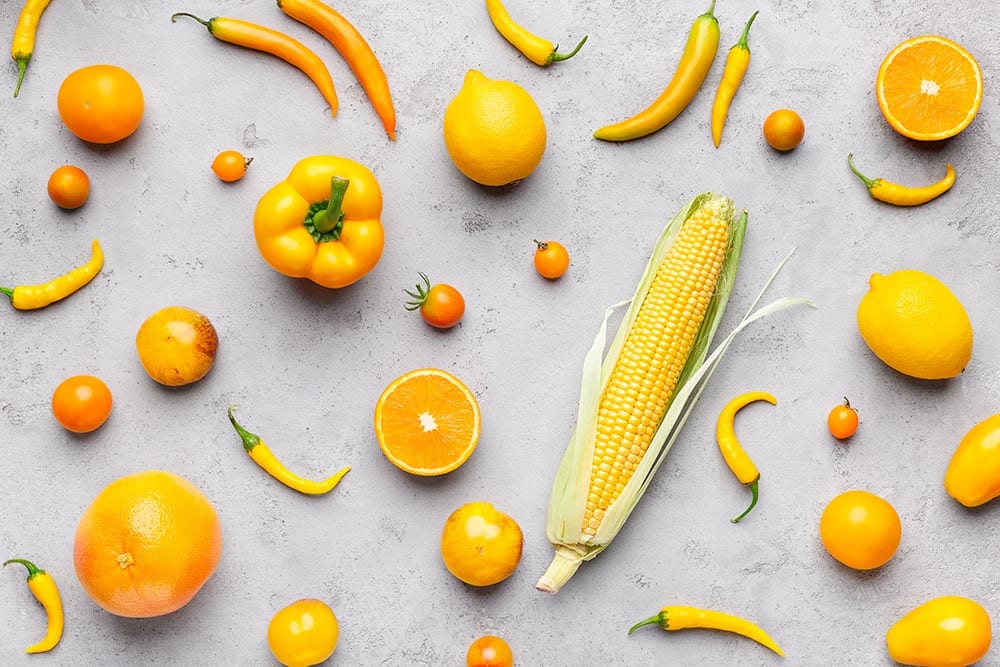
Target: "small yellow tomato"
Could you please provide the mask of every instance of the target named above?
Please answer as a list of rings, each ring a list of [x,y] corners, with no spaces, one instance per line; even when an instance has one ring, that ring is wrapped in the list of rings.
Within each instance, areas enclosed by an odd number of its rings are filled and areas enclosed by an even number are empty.
[[[1000,496],[1000,414],[991,417],[975,425],[961,440],[950,461],[945,474],[944,484],[949,495],[967,507],[978,507]]]
[[[193,383],[206,375],[214,363],[218,347],[218,338],[215,328],[207,317],[192,309],[179,306],[171,306],[159,310],[142,323],[136,337],[136,346],[139,358],[144,368],[153,380],[168,386],[178,386]]]
[[[989,650],[992,639],[991,619],[985,609],[975,601],[960,596],[944,596],[929,600],[900,618],[886,633],[886,643],[890,658],[902,664],[923,667],[965,667],[981,660]]]
[[[467,667],[512,667],[514,659],[511,648],[502,638],[490,635],[477,638],[470,646],[467,652]]]
[[[88,375],[78,375],[67,378],[58,385],[52,396],[52,411],[57,421],[69,431],[77,433],[86,433],[96,430],[108,419],[112,408],[112,395],[106,384],[99,378]]]
[[[504,580],[513,573],[522,555],[523,537],[521,529],[514,519],[487,502],[472,502],[464,505],[453,512],[446,521],[441,540],[441,553],[447,569],[461,581],[474,586],[488,586]]]
[[[829,413],[827,423],[830,432],[836,439],[843,440],[849,438],[856,432],[859,424],[859,418],[858,411],[850,405],[849,401],[845,396],[844,403],[834,407]]]
[[[301,599],[287,606],[275,613],[268,626],[267,637],[270,650],[279,662],[287,667],[309,667],[320,664],[329,658],[335,650],[339,636],[339,624],[331,608],[325,602],[315,599]]]
[[[794,149],[801,143],[804,137],[805,127],[803,120],[796,112],[790,109],[780,109],[771,113],[766,119],[763,126],[763,134],[769,145],[776,150],[784,152]]]
[[[561,277],[566,271],[570,263],[570,259],[567,249],[561,244],[555,241],[535,241],[537,247],[534,256],[534,264],[537,271],[541,276],[551,280]]]
[[[823,545],[836,560],[853,569],[866,570],[877,568],[889,561],[898,547],[901,537],[901,523],[896,510],[885,500],[866,491],[852,490],[838,495],[825,508],[820,521],[820,534]]]
[[[131,135],[139,125],[144,111],[144,98],[139,84],[130,73],[118,66],[99,64],[81,68],[69,74],[64,80],[57,93],[57,106],[59,114],[68,129],[81,139],[92,143],[107,144],[119,141]]]
[[[234,150],[226,150],[219,153],[213,160],[211,167],[216,176],[221,180],[228,182],[232,182],[240,180],[253,160],[253,157],[245,157],[240,153]]]
[[[90,183],[88,175],[81,168],[71,165],[64,165],[53,171],[47,183],[47,189],[50,199],[59,207],[67,210],[79,208],[88,200],[90,189]]]

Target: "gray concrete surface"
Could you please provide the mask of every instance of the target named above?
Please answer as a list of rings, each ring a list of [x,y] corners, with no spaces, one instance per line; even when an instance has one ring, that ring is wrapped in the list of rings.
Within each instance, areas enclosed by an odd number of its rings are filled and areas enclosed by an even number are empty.
[[[996,65],[1000,56],[986,5],[969,0],[719,1],[723,45],[703,92],[674,124],[645,140],[615,146],[591,139],[593,129],[639,110],[665,86],[701,2],[509,2],[523,24],[568,44],[590,34],[578,58],[546,70],[530,64],[495,34],[480,3],[397,3],[375,0],[336,5],[367,35],[388,71],[399,117],[397,143],[389,142],[354,76],[330,45],[280,14],[271,0],[111,1],[59,0],[45,14],[21,97],[0,96],[0,284],[42,281],[83,260],[93,236],[106,246],[107,267],[81,294],[39,312],[0,312],[0,441],[4,462],[0,552],[37,560],[61,583],[67,620],[64,641],[48,656],[27,658],[21,650],[44,634],[44,616],[13,567],[2,572],[0,663],[73,665],[269,665],[265,628],[275,610],[303,596],[327,599],[342,623],[333,665],[459,665],[472,639],[491,632],[508,638],[519,665],[772,665],[779,660],[747,639],[706,632],[625,634],[629,625],[671,602],[711,607],[756,619],[786,648],[788,665],[888,665],[883,633],[898,616],[934,595],[966,594],[1000,616],[1000,583],[996,571],[998,503],[970,512],[948,498],[941,483],[945,466],[962,433],[1000,408],[1000,346],[995,308],[1000,278]],[[665,466],[616,542],[554,597],[533,590],[552,553],[543,531],[550,485],[574,422],[582,360],[606,306],[630,295],[661,226],[692,196],[707,189],[727,193],[751,214],[740,277],[722,330],[733,327],[779,259],[798,249],[769,294],[808,296],[820,308],[777,314],[744,332],[708,388]],[[104,613],[84,594],[74,575],[71,550],[77,518],[99,489],[118,476],[154,467],[173,471],[196,483],[217,504],[226,544],[218,572],[189,606],[164,618],[131,621]],[[275,274],[259,257],[250,227],[257,198],[304,156],[327,151],[369,164],[385,190],[386,254],[370,276],[346,290],[329,291]],[[882,365],[861,342],[853,317],[870,272],[922,269],[944,280],[966,305],[976,332],[973,360],[960,378],[939,384],[908,380]],[[442,479],[417,479],[395,469],[379,452],[372,429],[372,406],[393,377],[424,365],[452,370],[475,391],[483,411],[482,442],[466,466]],[[957,138],[928,146],[900,138],[881,118],[872,88],[878,64],[896,42],[926,32],[953,37],[974,52],[985,72],[986,94],[978,119]],[[541,167],[517,187],[490,190],[467,181],[449,162],[440,133],[443,110],[470,67],[527,87],[545,114],[550,138]],[[110,148],[85,145],[63,128],[56,111],[56,88],[69,71],[101,61],[133,71],[146,93],[146,114],[135,136]],[[449,575],[437,554],[440,529],[451,510],[476,498],[490,501],[520,522],[525,536],[523,560],[512,578],[487,590],[470,589]],[[151,382],[136,359],[133,336],[146,316],[169,303],[194,307],[213,319],[222,341],[215,369],[197,385],[173,391]],[[850,572],[827,556],[817,536],[820,511],[833,496],[852,487],[878,492],[896,507],[904,523],[901,547],[889,565],[870,573]],[[215,42],[198,24],[169,22],[172,11],[235,16],[280,28],[314,48],[328,64],[340,93],[341,113],[333,120],[309,80],[279,60]],[[773,391],[780,404],[741,415],[740,436],[763,472],[761,504],[739,527],[727,521],[746,503],[746,493],[721,462],[712,434],[715,414],[729,397],[752,388]],[[305,498],[277,484],[246,458],[224,415],[231,402],[292,468],[316,477],[347,463],[355,468],[328,497]],[[48,401],[59,380],[78,372],[100,375],[115,393],[113,417],[92,435],[74,437],[53,421]],[[868,173],[913,183],[936,180],[949,160],[959,172],[954,190],[929,205],[907,211],[872,202],[844,163],[850,150]],[[711,145],[707,114],[727,49],[756,8],[750,72],[735,101],[721,149]],[[462,289],[469,305],[461,327],[434,331],[401,305],[419,270]],[[92,199],[76,212],[59,211],[45,196],[46,177],[63,162],[82,166],[92,177]],[[759,131],[765,115],[784,105],[799,110],[807,125],[805,142],[789,155],[769,150]],[[552,284],[533,273],[531,238],[561,239],[573,253],[570,273]],[[847,444],[835,443],[825,430],[825,413],[846,394],[861,412],[861,429]],[[243,182],[224,185],[208,169],[215,152],[231,147],[256,158]],[[21,2],[1,0],[0,23],[9,34]],[[13,89],[15,68],[6,65],[6,89]],[[981,664],[1000,665],[997,648]]]

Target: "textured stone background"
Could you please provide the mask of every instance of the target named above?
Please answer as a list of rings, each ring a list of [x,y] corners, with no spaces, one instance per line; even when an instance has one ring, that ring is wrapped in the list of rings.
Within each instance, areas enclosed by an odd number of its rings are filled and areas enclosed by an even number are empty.
[[[2,555],[35,559],[61,583],[67,620],[65,638],[53,654],[28,660],[21,650],[44,632],[44,617],[15,568],[2,572],[0,663],[273,665],[264,636],[274,611],[301,596],[325,598],[341,620],[342,638],[331,665],[459,665],[472,638],[491,632],[508,638],[520,665],[771,665],[777,658],[746,639],[708,632],[624,634],[631,623],[672,602],[737,612],[761,623],[786,648],[788,665],[886,665],[884,630],[904,612],[936,594],[967,594],[1000,615],[1000,587],[995,564],[1000,503],[969,512],[945,495],[941,476],[953,449],[967,429],[1000,408],[1000,341],[995,307],[1000,279],[996,66],[1000,57],[987,5],[969,0],[762,0],[759,4],[719,0],[723,47],[702,93],[677,121],[648,139],[615,146],[591,139],[593,129],[642,109],[666,85],[702,1],[508,3],[520,22],[569,46],[585,33],[590,39],[576,59],[544,70],[523,59],[492,29],[481,3],[400,3],[372,0],[336,4],[369,39],[388,71],[398,113],[398,142],[389,143],[359,84],[332,47],[263,0],[115,1],[59,0],[45,14],[21,97],[0,96],[0,284],[41,281],[85,260],[93,236],[107,249],[106,269],[82,293],[42,311],[0,313],[0,444],[6,464],[0,487]],[[613,546],[551,598],[532,589],[552,555],[543,530],[551,479],[573,426],[582,360],[606,306],[630,295],[661,226],[691,197],[706,189],[728,193],[751,214],[741,272],[722,331],[733,327],[779,259],[798,249],[768,295],[808,296],[820,308],[782,313],[751,327],[734,345],[649,492]],[[116,477],[152,467],[171,470],[195,482],[217,504],[226,545],[219,571],[189,606],[165,618],[129,621],[102,612],[82,591],[73,572],[71,545],[77,519],[95,494]],[[257,198],[303,156],[328,151],[368,163],[385,189],[386,254],[372,274],[350,289],[329,291],[275,274],[259,257],[249,225]],[[875,360],[857,334],[853,316],[871,273],[914,267],[941,277],[966,305],[977,334],[972,362],[960,378],[939,384],[907,380]],[[480,448],[463,468],[442,479],[417,479],[395,469],[378,451],[371,424],[375,398],[395,376],[421,366],[438,366],[460,375],[480,399],[484,422]],[[899,137],[881,118],[872,88],[878,64],[895,43],[925,32],[949,36],[969,47],[983,66],[987,93],[977,120],[954,140],[926,146]],[[539,170],[515,188],[479,188],[453,169],[440,138],[441,115],[469,68],[520,83],[535,97],[547,119],[549,142]],[[56,112],[56,89],[70,70],[99,61],[123,65],[141,81],[148,106],[141,128],[131,139],[110,147],[85,146],[63,127]],[[489,500],[518,520],[526,535],[523,560],[512,578],[487,590],[470,589],[450,576],[438,556],[439,529],[453,508],[475,499]],[[216,367],[203,382],[170,390],[149,381],[135,357],[133,335],[148,314],[171,303],[193,307],[211,317],[222,338]],[[878,492],[897,508],[904,526],[901,548],[889,565],[869,574],[846,570],[826,555],[816,533],[820,511],[833,496],[852,487]],[[329,65],[340,94],[340,114],[332,120],[308,79],[279,60],[216,42],[197,23],[170,23],[171,11],[240,17],[283,29],[315,49]],[[712,437],[715,415],[729,397],[752,388],[772,391],[779,405],[749,408],[740,418],[740,436],[763,472],[761,504],[739,527],[727,520],[746,505],[746,491],[725,468]],[[231,402],[292,468],[316,477],[349,462],[355,468],[332,495],[307,499],[277,484],[246,458],[224,415]],[[80,372],[100,375],[117,401],[110,421],[92,435],[74,437],[50,417],[50,394],[61,379]],[[751,37],[753,60],[718,151],[709,140],[708,113],[727,50],[752,10],[760,8]],[[948,195],[919,209],[899,209],[873,202],[845,166],[849,150],[868,174],[911,183],[933,182],[954,161],[959,181]],[[438,333],[401,306],[418,270],[461,288],[469,306],[461,327]],[[45,194],[47,176],[62,163],[78,164],[92,176],[92,199],[75,213],[57,210]],[[783,105],[799,110],[808,126],[804,144],[786,156],[768,149],[759,130],[765,115]],[[562,281],[546,283],[531,268],[532,238],[559,238],[571,249],[573,265]],[[846,394],[862,413],[861,431],[846,445],[826,433],[824,415]],[[216,151],[237,148],[256,158],[243,182],[224,185],[208,169]],[[0,0],[0,24],[8,35],[22,2]],[[12,90],[16,71],[9,62],[3,76]],[[982,664],[1000,665],[997,649]]]

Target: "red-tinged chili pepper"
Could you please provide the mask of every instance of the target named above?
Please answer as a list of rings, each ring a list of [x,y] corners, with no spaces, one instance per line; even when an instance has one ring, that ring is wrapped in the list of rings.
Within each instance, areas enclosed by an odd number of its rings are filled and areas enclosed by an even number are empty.
[[[13,97],[17,97],[26,72],[27,65],[32,57],[37,30],[41,17],[51,0],[27,0],[20,13],[14,32],[11,52],[18,69],[18,78]]]
[[[60,594],[53,578],[45,571],[40,569],[31,562],[23,559],[11,559],[4,562],[4,566],[14,562],[25,566],[28,572],[27,582],[29,589],[37,600],[43,607],[47,615],[48,625],[45,637],[37,643],[25,649],[28,654],[46,652],[54,648],[60,641],[64,627],[64,614]]]
[[[350,466],[345,467],[325,480],[317,482],[303,478],[289,471],[285,465],[281,463],[266,444],[255,434],[248,431],[237,422],[233,414],[232,405],[228,412],[229,419],[242,440],[245,451],[258,465],[276,479],[290,488],[304,494],[313,495],[320,495],[331,491],[350,470]]]
[[[747,40],[750,28],[759,12],[755,11],[746,24],[741,36],[738,41],[729,51],[722,76],[713,105],[711,115],[711,130],[714,143],[717,149],[721,142],[722,133],[732,100],[743,79],[748,67],[751,55]]]
[[[187,17],[199,22],[206,27],[211,35],[220,40],[247,48],[271,54],[293,65],[309,77],[325,98],[331,109],[331,115],[335,116],[338,108],[338,101],[332,78],[325,64],[313,51],[297,40],[273,29],[243,20],[225,17],[215,17],[205,20],[186,12],[179,12],[171,15],[171,21],[175,23],[178,17]]]
[[[713,0],[709,10],[697,18],[692,25],[682,57],[673,77],[667,87],[653,103],[644,110],[629,119],[601,128],[593,133],[595,138],[607,141],[625,141],[642,137],[654,133],[672,121],[688,106],[702,86],[716,55],[720,38],[718,21],[714,15],[715,0]]]
[[[328,40],[344,58],[364,89],[391,140],[395,140],[396,116],[385,72],[370,46],[360,33],[346,18],[329,6],[317,0],[277,0],[277,5],[285,14],[311,28]]]
[[[45,307],[74,293],[90,282],[97,274],[103,266],[104,256],[98,241],[94,240],[92,244],[92,256],[87,263],[59,277],[38,285],[22,285],[12,288],[0,287],[0,293],[4,294],[9,297],[14,308],[21,310],[30,310]]]

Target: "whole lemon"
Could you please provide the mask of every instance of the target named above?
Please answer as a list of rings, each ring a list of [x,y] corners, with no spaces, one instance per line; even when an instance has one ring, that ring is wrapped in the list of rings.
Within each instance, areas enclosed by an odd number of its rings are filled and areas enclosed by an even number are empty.
[[[972,357],[973,333],[967,312],[948,287],[931,275],[915,270],[900,270],[888,275],[874,274],[869,279],[870,288],[859,304],[857,318],[860,333],[871,350],[890,367],[904,374],[921,379],[947,379],[960,374]]]
[[[445,145],[452,160],[464,175],[480,184],[491,186],[501,186],[525,178],[537,167],[545,150],[546,134],[544,119],[536,103],[525,89],[514,82],[490,79],[477,70],[468,70],[462,88],[445,110],[443,125]]]

